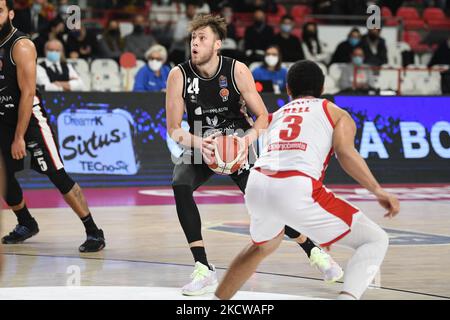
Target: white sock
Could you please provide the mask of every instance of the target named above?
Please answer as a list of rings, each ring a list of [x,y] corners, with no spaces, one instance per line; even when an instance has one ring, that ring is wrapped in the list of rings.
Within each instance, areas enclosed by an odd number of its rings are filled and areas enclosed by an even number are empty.
[[[350,259],[345,270],[344,283],[342,291],[347,292],[359,299],[370,284],[378,272],[387,250],[389,241],[388,237],[385,231],[363,214],[361,213],[355,216],[355,220],[352,226],[352,231],[344,238],[337,242],[337,244],[349,247],[356,250]]]

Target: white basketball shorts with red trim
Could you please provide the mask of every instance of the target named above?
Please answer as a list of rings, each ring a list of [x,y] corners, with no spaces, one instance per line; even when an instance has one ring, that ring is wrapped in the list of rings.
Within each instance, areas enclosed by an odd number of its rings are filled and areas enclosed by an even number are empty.
[[[323,186],[321,182],[313,179],[297,171],[283,172],[268,175],[252,169],[249,177],[245,194],[246,205],[251,218],[250,233],[254,244],[261,244],[274,238],[282,231],[285,225],[289,226],[323,246],[328,246],[342,238],[350,232],[354,215],[361,211],[346,201],[337,197],[330,191]]]

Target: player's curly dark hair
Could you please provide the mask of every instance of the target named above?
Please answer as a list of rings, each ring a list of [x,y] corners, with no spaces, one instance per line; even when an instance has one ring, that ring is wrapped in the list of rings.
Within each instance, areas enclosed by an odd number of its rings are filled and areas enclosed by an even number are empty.
[[[215,16],[210,14],[200,14],[195,17],[191,23],[189,28],[189,32],[192,32],[201,28],[207,27],[209,26],[212,30],[218,37],[220,40],[224,40],[227,35],[227,26],[224,18],[219,16]]]
[[[288,72],[287,79],[287,84],[290,89],[293,98],[297,98],[303,96],[309,96],[318,97],[321,95],[324,84],[325,77],[321,69],[315,62],[308,60],[301,60],[292,65]]]

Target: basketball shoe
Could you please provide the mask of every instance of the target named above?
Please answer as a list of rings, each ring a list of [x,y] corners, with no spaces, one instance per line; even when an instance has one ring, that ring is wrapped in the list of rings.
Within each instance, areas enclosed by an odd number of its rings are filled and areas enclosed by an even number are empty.
[[[344,273],[342,269],[332,258],[332,257],[318,247],[316,247],[311,250],[310,258],[310,264],[322,273],[324,277],[324,281],[328,283],[333,283],[339,280],[343,277]]]
[[[216,272],[214,265],[210,265],[213,270],[211,270],[205,265],[199,262],[196,262],[194,271],[191,276],[191,282],[182,288],[182,294],[189,296],[196,296],[214,292],[218,284]]]
[[[79,251],[83,253],[92,252],[97,252],[101,250],[105,247],[105,239],[103,231],[100,229],[94,234],[87,234],[87,240],[79,247]]]
[[[14,230],[7,235],[2,238],[2,243],[5,244],[16,244],[21,243],[37,234],[39,231],[38,225],[34,219],[27,226],[19,224],[14,228]]]

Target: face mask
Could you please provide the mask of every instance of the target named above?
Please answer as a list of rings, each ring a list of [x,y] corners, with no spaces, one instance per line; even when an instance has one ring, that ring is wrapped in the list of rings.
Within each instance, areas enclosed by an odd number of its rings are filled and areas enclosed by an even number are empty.
[[[151,70],[155,72],[160,70],[163,64],[162,61],[153,59],[148,61],[148,64]]]
[[[358,45],[360,41],[360,39],[358,38],[349,38],[349,42],[352,47],[353,45],[353,47]]]
[[[292,29],[293,29],[292,25],[288,24],[282,24],[280,27],[281,31],[285,33],[291,33]]]
[[[61,57],[61,53],[57,51],[48,51],[47,54],[47,59],[53,63],[60,62]]]
[[[353,63],[358,66],[361,66],[363,63],[363,58],[360,56],[354,56],[352,59]]]
[[[370,40],[374,41],[378,39],[378,35],[374,33],[369,33],[368,37],[369,37]]]
[[[266,62],[268,66],[272,67],[276,66],[279,60],[278,56],[268,55],[266,56],[265,57],[265,62]]]
[[[134,32],[139,34],[142,33],[143,33],[144,29],[141,25],[134,25]]]
[[[110,35],[115,36],[119,35],[120,33],[121,32],[117,29],[110,29],[109,32]]]
[[[60,15],[65,16],[69,15],[68,14],[68,11],[69,5],[62,5],[59,9],[59,11]]]
[[[42,9],[42,5],[40,4],[35,3],[34,5],[33,3],[32,10],[33,11],[37,13],[40,13]]]

